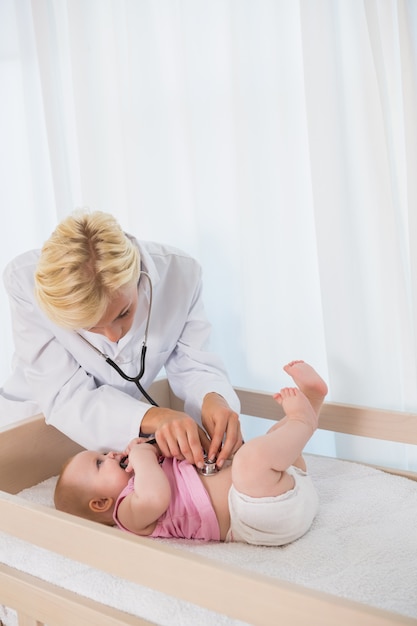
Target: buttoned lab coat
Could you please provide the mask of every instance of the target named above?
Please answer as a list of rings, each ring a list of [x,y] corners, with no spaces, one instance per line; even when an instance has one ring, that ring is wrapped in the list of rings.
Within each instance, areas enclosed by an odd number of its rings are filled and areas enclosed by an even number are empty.
[[[9,263],[4,272],[4,281],[10,302],[15,351],[12,374],[0,392],[0,423],[42,412],[46,421],[86,448],[123,450],[129,441],[138,434],[142,418],[150,406],[142,397],[135,384],[124,380],[111,366],[73,331],[63,329],[50,321],[37,304],[34,291],[34,275],[40,251],[25,252]],[[193,258],[174,248],[155,243],[134,240],[140,251],[142,270],[148,272],[153,285],[153,300],[148,335],[145,373],[140,383],[146,390],[164,367],[175,395],[185,400],[185,411],[199,422],[203,397],[210,392],[216,392],[225,398],[233,410],[240,412],[239,401],[231,386],[221,360],[208,350],[210,331],[202,300],[201,268]],[[136,376],[140,369],[140,356],[149,306],[149,283],[143,277],[138,284],[138,304],[131,330],[117,343],[112,343],[103,336],[86,331],[80,331],[90,342],[113,359],[128,375]]]

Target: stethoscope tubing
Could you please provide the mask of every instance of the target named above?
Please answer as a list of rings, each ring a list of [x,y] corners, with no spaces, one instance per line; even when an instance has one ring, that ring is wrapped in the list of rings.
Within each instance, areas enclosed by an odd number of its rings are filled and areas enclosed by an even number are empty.
[[[158,405],[142,386],[140,381],[144,374],[145,370],[145,360],[146,356],[147,346],[145,342],[143,342],[141,352],[141,367],[140,371],[137,376],[133,377],[129,376],[108,356],[104,355],[106,362],[124,379],[129,382],[135,383],[137,387],[144,397],[154,406],[158,406]]]
[[[86,343],[114,369],[124,380],[134,383],[142,394],[148,401],[152,405],[157,407],[158,405],[142,386],[140,382],[145,372],[145,363],[146,357],[148,332],[152,308],[152,303],[153,289],[150,276],[145,272],[141,271],[140,276],[146,276],[150,286],[149,309],[145,328],[144,339],[142,344],[140,360],[140,372],[135,376],[129,376],[106,354],[99,349],[81,334],[77,332],[78,336]]]

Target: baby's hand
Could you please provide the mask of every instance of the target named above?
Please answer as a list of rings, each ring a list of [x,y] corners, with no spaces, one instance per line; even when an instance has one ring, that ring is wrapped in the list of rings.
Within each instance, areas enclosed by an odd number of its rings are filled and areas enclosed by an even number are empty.
[[[135,437],[130,441],[128,445],[123,452],[123,456],[122,461],[126,464],[125,469],[126,473],[130,473],[134,470],[130,462],[129,457],[130,452],[138,445],[140,445],[147,441],[147,439],[142,437]]]
[[[134,437],[129,443],[126,448],[124,452],[127,456],[128,455],[134,446],[147,442],[147,438],[143,437]]]
[[[134,470],[133,466],[131,462],[132,451],[134,451],[137,447],[137,446],[141,445],[145,443],[150,443],[150,439],[145,437],[136,437],[130,441],[124,453],[128,457],[127,460],[128,462],[125,471],[129,473],[133,472]],[[156,443],[154,439],[152,439],[153,445],[150,447],[155,451],[156,456],[160,456],[161,454],[159,447]]]

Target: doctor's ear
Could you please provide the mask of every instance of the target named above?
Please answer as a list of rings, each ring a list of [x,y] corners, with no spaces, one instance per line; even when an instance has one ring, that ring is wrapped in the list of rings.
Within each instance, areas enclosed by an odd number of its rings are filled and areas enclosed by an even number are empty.
[[[89,501],[89,509],[95,513],[104,513],[108,511],[112,506],[114,501],[113,498],[104,497],[102,498],[93,499]]]

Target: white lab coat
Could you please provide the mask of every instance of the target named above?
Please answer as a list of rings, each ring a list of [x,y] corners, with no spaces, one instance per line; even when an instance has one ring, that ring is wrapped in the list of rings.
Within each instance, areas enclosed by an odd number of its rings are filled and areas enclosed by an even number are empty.
[[[79,337],[76,332],[63,329],[52,323],[40,309],[34,296],[34,274],[40,251],[31,251],[18,256],[4,270],[4,280],[10,301],[15,350],[12,374],[0,391],[0,423],[42,412],[47,422],[87,448],[100,449],[124,449],[130,439],[138,435],[142,418],[150,406],[142,397],[135,384],[122,379],[107,362]],[[141,256],[142,270],[148,272],[153,285],[153,301],[149,329],[146,368],[141,383],[146,390],[164,367],[175,394],[185,400],[185,411],[199,422],[203,397],[212,390],[223,396],[234,410],[240,412],[239,402],[219,358],[208,350],[210,326],[206,318],[202,301],[201,267],[193,258],[174,248],[151,242],[137,242]],[[149,284],[143,278],[138,284],[138,305],[132,329],[116,344],[97,334],[81,331],[92,344],[108,355],[129,375],[136,375],[140,368],[140,356],[149,304]]]

